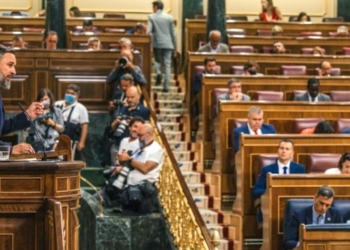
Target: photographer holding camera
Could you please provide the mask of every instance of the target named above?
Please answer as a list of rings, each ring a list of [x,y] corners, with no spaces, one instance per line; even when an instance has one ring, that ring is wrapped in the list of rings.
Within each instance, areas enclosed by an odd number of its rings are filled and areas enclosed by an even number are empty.
[[[39,90],[36,100],[37,101],[43,104],[43,115],[39,116],[33,121],[35,125],[37,130],[44,141],[44,145],[42,145],[42,141],[31,127],[26,141],[31,144],[35,151],[44,150],[43,147],[44,146],[46,150],[54,150],[55,145],[55,138],[59,136],[59,133],[63,132],[64,128],[63,116],[61,110],[57,109],[53,105],[55,101],[52,93],[49,89],[43,88]]]
[[[150,117],[150,113],[148,108],[143,106],[140,102],[141,95],[140,94],[135,86],[132,86],[127,89],[126,93],[127,101],[128,106],[123,106],[120,111],[120,112],[111,124],[111,129],[114,134],[115,143],[114,143],[116,147],[119,147],[119,144],[122,139],[129,136],[129,132],[127,128],[130,121],[133,117],[138,116],[142,117],[145,121],[149,121]]]
[[[129,125],[130,137],[126,137],[120,142],[120,146],[118,151],[113,150],[113,152],[111,152],[113,165],[108,169],[104,170],[103,173],[107,183],[113,183],[116,179],[117,185],[121,190],[125,184],[125,181],[131,169],[127,166],[121,166],[121,164],[117,158],[117,153],[120,154],[124,152],[138,152],[139,148],[138,132],[138,128],[145,123],[144,119],[136,116],[130,121]],[[112,203],[110,199],[106,194],[105,187],[99,191],[99,194],[95,194],[94,197],[99,200],[100,194],[103,198],[105,207],[111,207]]]
[[[126,73],[128,73],[132,75],[136,84],[145,85],[147,82],[145,77],[140,67],[133,64],[133,55],[131,51],[129,50],[123,50],[119,53],[121,57],[115,62],[115,67],[112,71],[108,76],[106,81],[108,84],[112,84],[114,89],[113,94],[113,95],[117,93],[120,88],[120,83],[122,75]]]
[[[123,152],[117,156],[120,163],[127,164],[131,169],[127,177],[127,186],[121,190],[117,180],[105,187],[105,193],[112,202],[110,204],[121,204],[123,208],[123,212],[131,212],[141,214],[151,213],[159,211],[159,206],[158,195],[155,183],[159,178],[160,170],[163,164],[164,157],[162,148],[154,139],[154,130],[150,123],[145,123],[139,127],[137,131],[139,143],[139,150],[133,152],[131,155],[127,152]]]
[[[85,142],[87,137],[88,131],[88,125],[89,121],[88,112],[85,106],[78,101],[80,90],[79,85],[71,84],[67,86],[65,94],[64,99],[56,102],[55,107],[59,108],[62,112],[65,127],[63,133],[69,136],[72,142],[73,160],[74,158],[76,149],[81,152],[82,152],[85,147]]]

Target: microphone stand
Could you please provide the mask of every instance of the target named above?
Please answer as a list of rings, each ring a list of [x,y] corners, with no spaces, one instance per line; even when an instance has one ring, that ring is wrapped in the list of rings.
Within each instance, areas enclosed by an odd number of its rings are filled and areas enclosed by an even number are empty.
[[[43,156],[42,161],[47,161],[47,156],[45,146],[44,140],[43,139],[36,127],[34,123],[29,116],[29,115],[20,102],[18,102],[18,105],[23,113],[25,114],[30,123],[33,130],[34,130],[35,134],[39,139],[43,147]]]

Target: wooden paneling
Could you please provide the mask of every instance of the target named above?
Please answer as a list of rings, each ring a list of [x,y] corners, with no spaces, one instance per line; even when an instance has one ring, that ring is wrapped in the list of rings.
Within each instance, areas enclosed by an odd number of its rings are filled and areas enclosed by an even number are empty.
[[[13,250],[55,250],[64,248],[56,248],[56,246],[61,247],[65,243],[65,249],[70,250],[78,250],[79,248],[77,229],[79,228],[79,222],[76,218],[76,213],[79,207],[80,191],[80,171],[85,165],[83,162],[67,162],[39,161],[29,162],[24,161],[20,162],[0,162],[1,189],[0,196],[0,249]],[[50,206],[49,200],[54,198],[52,206]],[[66,181],[54,181],[58,179]]]
[[[33,49],[34,48],[42,48],[43,46],[43,35],[42,33],[28,32],[13,32],[7,31],[9,32],[0,32],[0,41],[3,42],[11,42],[13,38],[13,37],[17,35],[22,37],[25,42],[27,42],[27,48]]]
[[[336,195],[335,199],[350,199],[350,194],[349,175],[316,175],[312,174],[298,175],[274,175],[268,174],[267,179],[267,188],[266,193],[262,196],[261,201],[263,216],[263,243],[262,250],[278,249],[282,249],[283,233],[283,222],[285,202],[289,199],[304,198],[312,198],[319,187],[325,185],[331,186],[334,190]],[[335,233],[331,236],[329,231],[327,231],[327,236],[322,237],[323,234],[319,232],[312,234],[310,231],[309,236],[312,236],[313,241],[314,245],[318,241],[329,241],[333,238]],[[338,234],[338,239],[344,241],[344,237]],[[327,245],[331,242],[324,242],[322,243]],[[327,247],[323,249],[338,249]],[[314,144],[309,147],[316,146]],[[302,248],[306,250],[310,248]],[[341,249],[348,249],[346,248],[338,248]]]
[[[321,31],[323,36],[329,36],[329,32],[335,32],[340,25],[344,25],[344,23],[299,23],[279,22],[278,24],[283,28],[285,36],[299,36],[301,32],[306,31]],[[198,51],[199,41],[207,41],[206,32],[206,20],[194,19],[186,19],[186,35],[185,39],[186,43],[186,51]],[[272,30],[270,29],[277,24],[273,22],[241,22],[231,21],[227,20],[226,23],[226,28],[229,29],[235,28],[242,29],[246,30],[246,35],[250,36],[254,36],[257,30]]]
[[[233,205],[233,212],[243,216],[244,225],[247,225],[243,230],[244,237],[258,237],[259,233],[256,221],[256,210],[254,207],[254,200],[251,194],[252,189],[255,184],[255,178],[258,174],[253,166],[254,157],[263,154],[276,154],[280,140],[283,138],[290,138],[294,143],[294,161],[296,162],[305,163],[305,155],[313,153],[336,153],[341,154],[347,151],[350,145],[350,135],[308,135],[280,134],[278,135],[262,135],[258,136],[250,135],[241,135],[241,149],[236,155],[235,165],[237,174],[236,183],[237,189],[236,198]],[[294,191],[297,196],[303,190],[292,185],[289,189],[292,195]],[[314,194],[317,189],[317,185],[314,184],[312,194]],[[323,185],[332,184],[335,182],[324,182]],[[304,181],[304,185],[311,184]],[[270,248],[274,250],[279,248]],[[275,202],[269,204],[271,205],[277,202]],[[277,208],[279,205],[275,204]]]
[[[255,77],[245,76],[223,75],[219,75],[215,76],[204,76],[202,82],[202,90],[198,98],[200,98],[203,125],[202,126],[202,132],[204,140],[206,144],[211,142],[212,136],[210,129],[214,121],[214,114],[212,114],[212,108],[214,104],[212,100],[212,93],[215,88],[227,88],[227,83],[230,78],[237,77],[242,83],[242,92],[247,93],[260,90],[271,91],[281,91],[285,93],[285,99],[292,96],[293,90],[306,90],[307,80],[310,76],[271,76]],[[320,77],[321,92],[328,93],[332,90],[348,90],[350,86],[350,77]],[[205,157],[210,158],[208,154]],[[192,98],[190,102],[194,102]],[[246,114],[245,116],[240,118],[246,118]]]
[[[86,106],[89,111],[93,111],[106,110],[108,102],[111,96],[110,89],[113,89],[104,81],[114,67],[115,61],[119,56],[119,52],[111,51],[75,51],[59,50],[55,51],[41,50],[22,50],[16,52],[17,63],[16,70],[18,75],[13,78],[11,90],[1,90],[6,111],[17,111],[18,107],[17,102],[19,101],[26,106],[36,99],[38,89],[46,87],[51,89],[57,99],[62,99],[64,95],[64,88],[71,83],[75,83],[81,87],[80,101]],[[144,68],[144,72],[150,72],[151,64],[146,64]]]

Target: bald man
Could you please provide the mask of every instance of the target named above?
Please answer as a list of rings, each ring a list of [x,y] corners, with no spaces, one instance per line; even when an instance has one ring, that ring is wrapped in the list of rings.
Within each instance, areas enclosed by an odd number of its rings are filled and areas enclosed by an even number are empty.
[[[126,98],[127,106],[123,106],[120,110],[120,113],[116,116],[111,124],[111,128],[114,133],[115,145],[119,145],[120,141],[124,138],[130,136],[129,131],[127,128],[131,119],[136,116],[142,117],[146,121],[150,121],[150,112],[148,108],[143,106],[140,102],[141,95],[138,91],[137,87],[132,86],[127,89],[126,94]]]
[[[209,42],[203,46],[198,49],[198,52],[202,52],[219,53],[229,53],[229,49],[227,45],[223,43],[220,43],[221,39],[221,32],[217,30],[212,30],[209,34]]]
[[[136,65],[133,64],[134,57],[132,51],[125,49],[121,51],[119,59],[115,61],[115,67],[108,76],[106,81],[108,84],[112,84],[114,88],[114,93],[113,91],[112,97],[120,91],[120,80],[122,76],[126,73],[128,73],[132,75],[134,79],[135,84],[146,85],[147,81],[140,67]]]
[[[319,76],[333,76],[332,72],[331,74],[332,68],[331,63],[328,61],[323,61],[320,63]]]
[[[128,188],[139,189],[142,197],[138,198],[139,196],[136,197],[123,204],[123,211],[130,211],[142,214],[147,213],[157,212],[159,208],[157,197],[157,191],[154,185],[155,182],[159,180],[160,171],[163,164],[164,155],[162,147],[155,141],[154,134],[154,130],[151,124],[145,123],[138,127],[139,149],[131,156],[125,152],[118,155],[118,160],[121,162],[128,162],[134,169],[130,171],[127,180],[127,184]],[[129,194],[128,196],[130,200],[130,191],[122,191]]]

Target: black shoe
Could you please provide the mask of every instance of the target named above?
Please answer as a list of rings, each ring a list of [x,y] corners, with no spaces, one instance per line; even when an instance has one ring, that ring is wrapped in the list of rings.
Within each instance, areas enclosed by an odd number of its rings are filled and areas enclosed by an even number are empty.
[[[162,75],[161,74],[157,74],[156,79],[156,86],[161,85],[162,77]]]
[[[168,93],[170,91],[167,89],[163,89],[162,92],[164,93]]]

